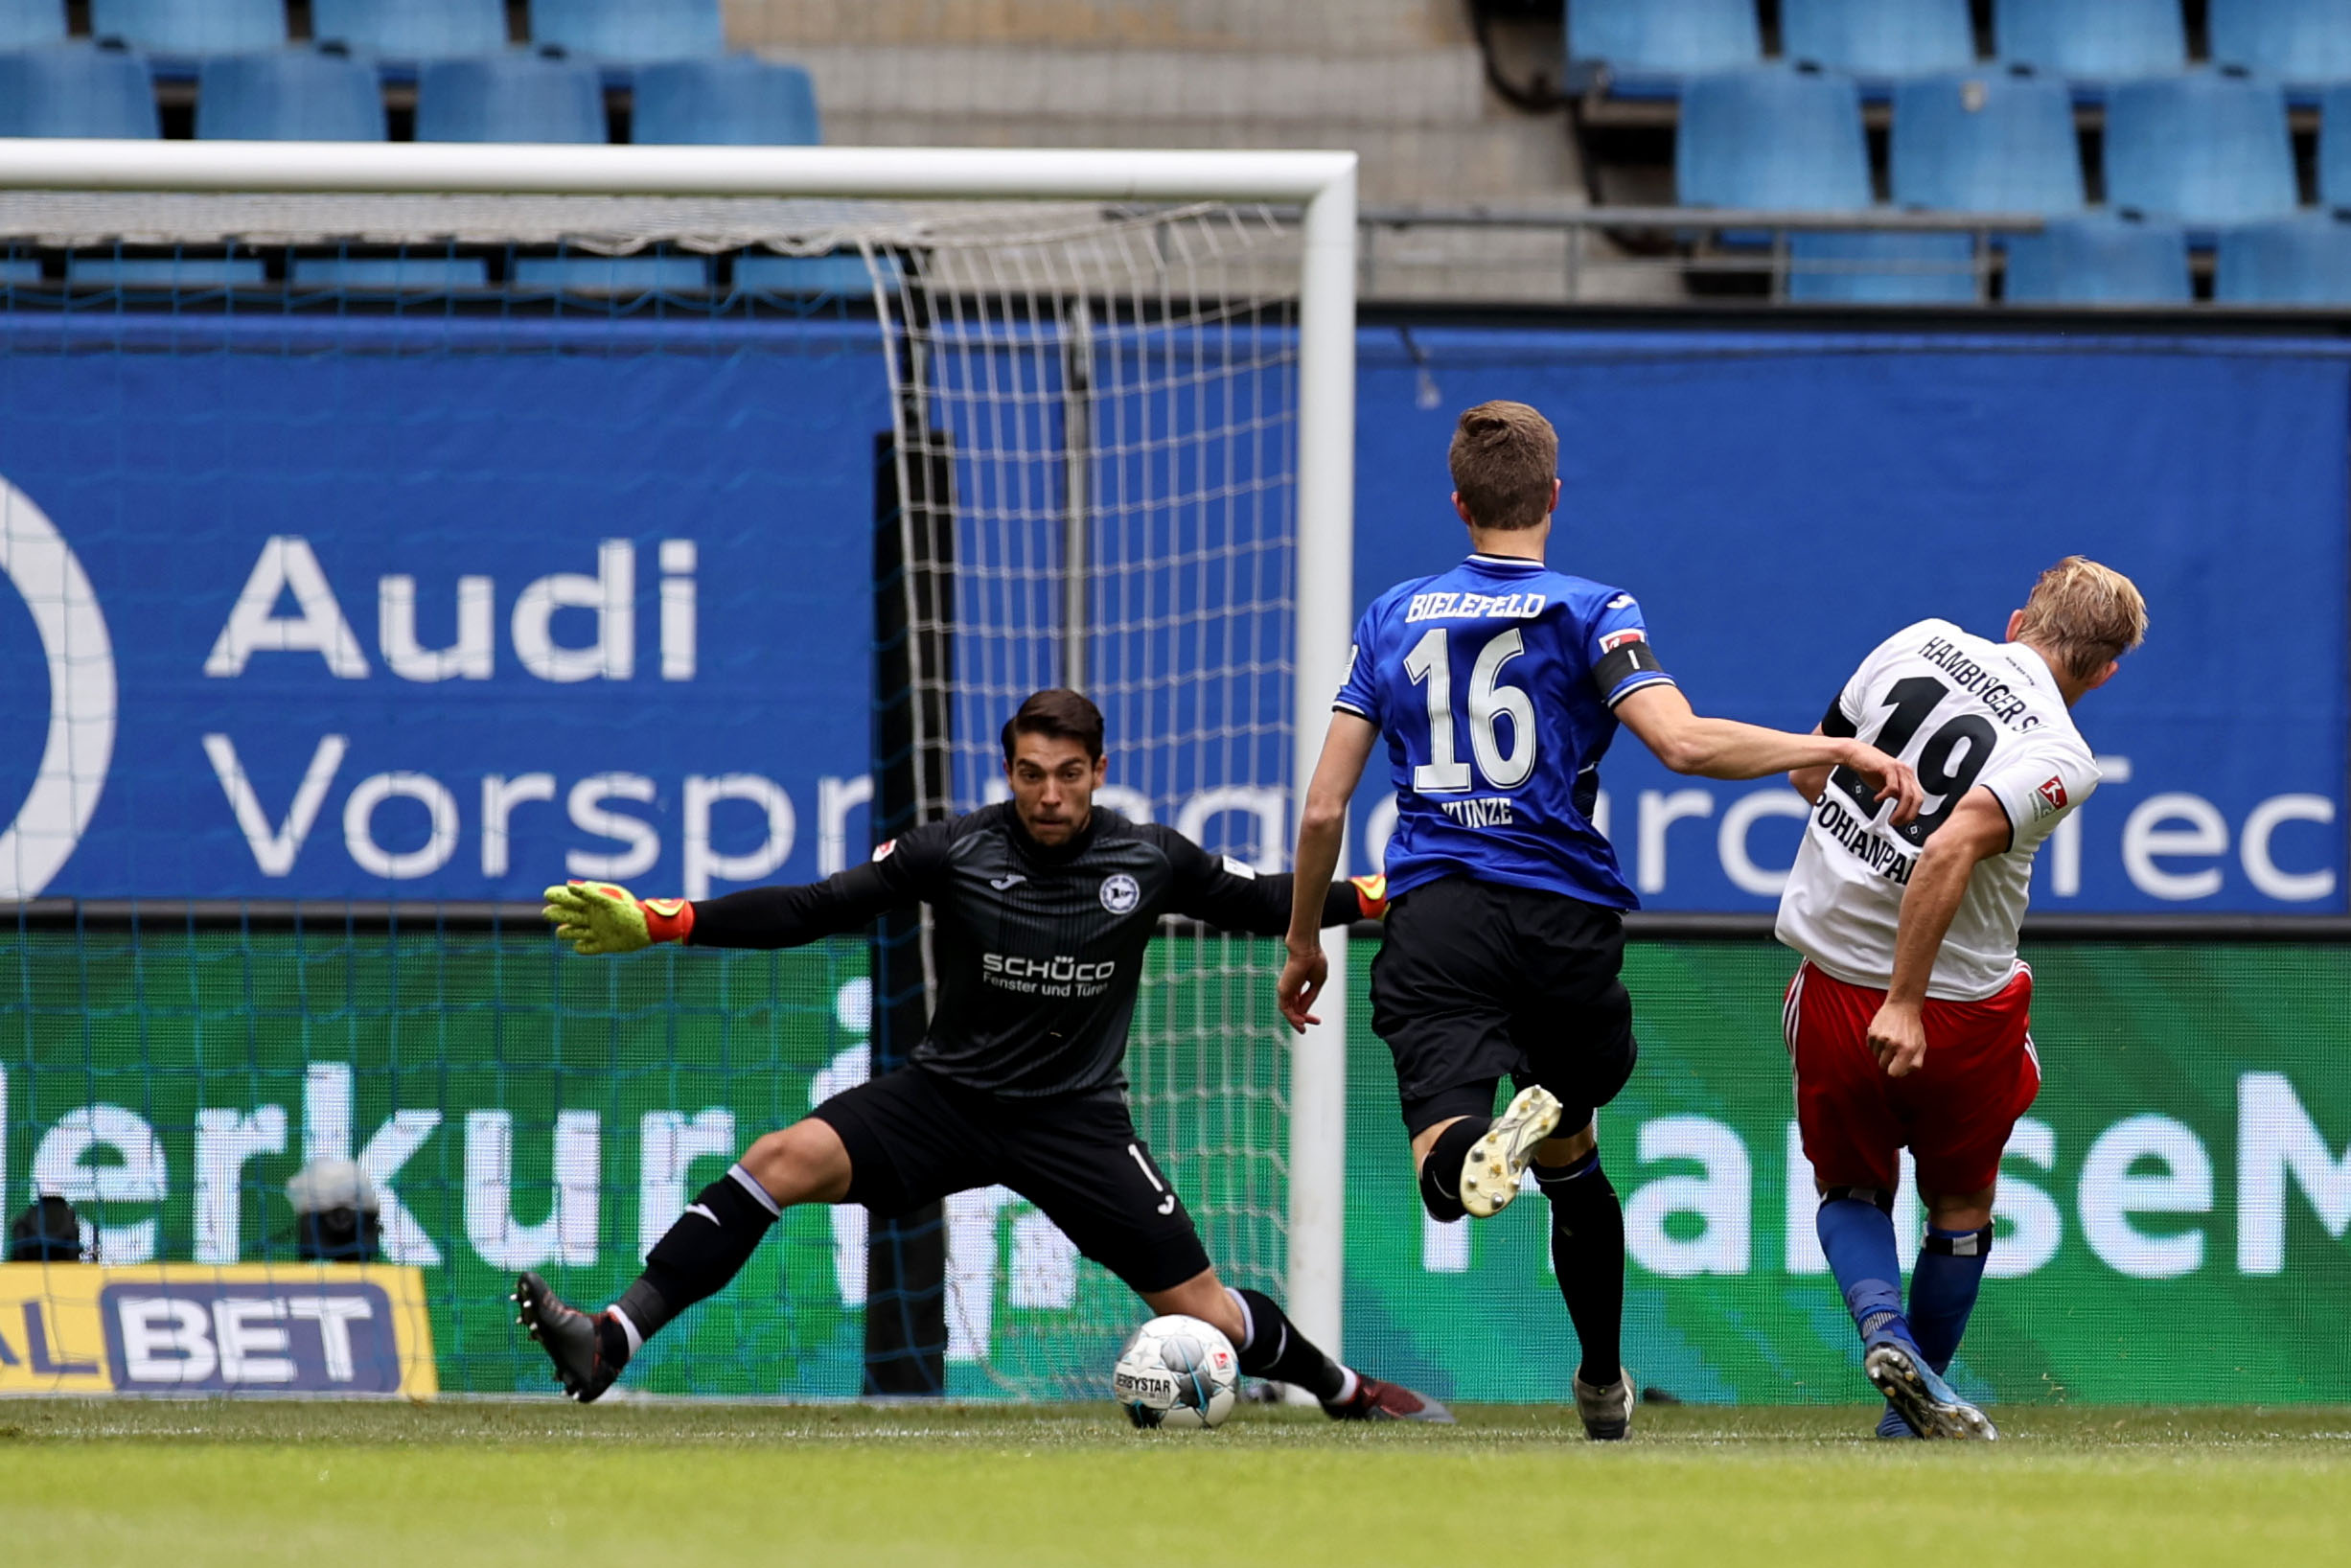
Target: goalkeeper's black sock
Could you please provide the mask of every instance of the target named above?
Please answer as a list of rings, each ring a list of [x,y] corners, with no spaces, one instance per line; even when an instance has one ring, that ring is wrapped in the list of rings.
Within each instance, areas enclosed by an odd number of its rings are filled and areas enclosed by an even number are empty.
[[[725,1287],[748,1261],[780,1212],[776,1203],[739,1164],[725,1176],[705,1187],[650,1252],[644,1272],[614,1303],[611,1314],[628,1339],[626,1349],[632,1352],[676,1316]]]
[[[1552,1209],[1552,1253],[1558,1284],[1578,1335],[1581,1355],[1579,1374],[1587,1385],[1604,1389],[1615,1384],[1622,1374],[1621,1339],[1625,1279],[1625,1231],[1621,1203],[1594,1150],[1563,1168],[1533,1164],[1533,1171]]]
[[[1467,1214],[1459,1191],[1463,1170],[1471,1148],[1492,1127],[1490,1118],[1468,1117],[1453,1122],[1440,1134],[1420,1165],[1418,1188],[1428,1213],[1440,1222],[1459,1221]]]
[[[1272,1298],[1256,1290],[1228,1290],[1242,1310],[1244,1337],[1236,1346],[1240,1371],[1247,1375],[1304,1388],[1325,1403],[1336,1403],[1353,1395],[1357,1380],[1352,1372],[1331,1359],[1305,1338]]]

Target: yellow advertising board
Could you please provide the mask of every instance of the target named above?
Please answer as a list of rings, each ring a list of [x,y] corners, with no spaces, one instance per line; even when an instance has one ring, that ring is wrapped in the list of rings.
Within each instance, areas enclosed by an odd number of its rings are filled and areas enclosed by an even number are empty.
[[[372,1265],[223,1265],[161,1264],[117,1267],[58,1263],[0,1264],[0,1395],[196,1394],[434,1396],[438,1386],[421,1274],[414,1268]]]

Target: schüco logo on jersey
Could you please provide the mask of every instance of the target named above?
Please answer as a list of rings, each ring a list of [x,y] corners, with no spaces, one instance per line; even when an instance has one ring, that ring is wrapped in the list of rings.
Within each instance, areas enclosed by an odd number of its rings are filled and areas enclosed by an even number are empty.
[[[89,824],[107,778],[115,732],[116,677],[110,635],[91,586],[78,559],[47,516],[15,486],[0,476],[0,568],[22,598],[38,634],[46,664],[49,707],[46,733],[33,785],[0,835],[0,903],[38,897],[70,858]]]

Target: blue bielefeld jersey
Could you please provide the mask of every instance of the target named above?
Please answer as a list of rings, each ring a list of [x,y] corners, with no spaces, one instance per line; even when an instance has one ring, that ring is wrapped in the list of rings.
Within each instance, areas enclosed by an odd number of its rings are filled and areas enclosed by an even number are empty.
[[[1551,570],[1537,561],[1475,554],[1447,573],[1399,585],[1373,602],[1359,622],[1348,672],[1334,706],[1378,725],[1389,746],[1398,812],[1385,865],[1392,897],[1446,875],[1553,891],[1615,910],[1638,907],[1609,842],[1592,825],[1601,761],[1618,729],[1613,707],[1634,689],[1670,680],[1648,646],[1641,611],[1631,594]]]

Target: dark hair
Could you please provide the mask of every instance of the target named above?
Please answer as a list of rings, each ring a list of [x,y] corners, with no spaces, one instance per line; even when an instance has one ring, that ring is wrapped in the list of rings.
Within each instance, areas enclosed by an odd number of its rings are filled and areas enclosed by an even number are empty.
[[[1064,688],[1049,688],[1030,695],[1002,728],[1002,745],[1007,765],[1013,760],[1017,735],[1025,733],[1074,741],[1084,746],[1089,759],[1099,759],[1104,753],[1104,719],[1095,703],[1078,692]]]
[[[1495,400],[1463,412],[1449,450],[1449,466],[1456,490],[1474,523],[1481,528],[1509,531],[1536,527],[1550,515],[1556,477],[1558,446],[1556,430],[1536,409],[1519,403]]]

